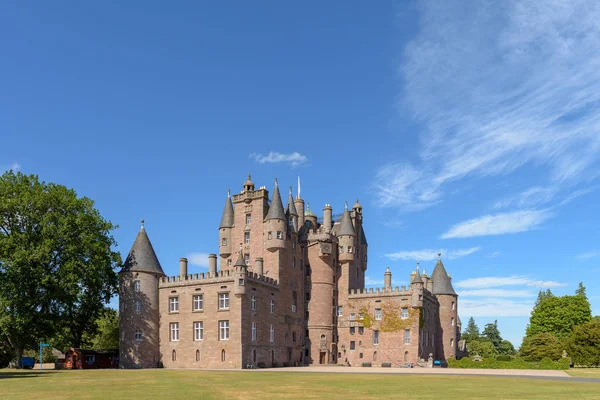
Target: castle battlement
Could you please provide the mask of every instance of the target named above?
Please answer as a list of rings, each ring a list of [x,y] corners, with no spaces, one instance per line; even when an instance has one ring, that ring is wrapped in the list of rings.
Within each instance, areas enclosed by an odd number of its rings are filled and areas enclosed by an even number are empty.
[[[348,298],[351,299],[360,298],[383,297],[406,296],[412,295],[412,291],[403,286],[400,288],[397,286],[389,289],[381,288],[349,289]]]
[[[159,282],[159,287],[168,287],[192,285],[218,283],[232,281],[234,276],[233,277],[234,271],[230,270],[222,270],[214,274],[209,273],[211,272],[190,274],[183,276],[170,276],[161,278]],[[248,272],[246,275],[251,281],[270,285],[274,287],[278,287],[278,280],[254,273]]]

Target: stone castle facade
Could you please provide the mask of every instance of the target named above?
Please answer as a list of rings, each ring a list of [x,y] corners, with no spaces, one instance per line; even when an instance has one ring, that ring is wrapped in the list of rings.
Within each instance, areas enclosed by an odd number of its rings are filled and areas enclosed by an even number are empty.
[[[444,361],[459,354],[460,324],[458,316],[458,299],[440,256],[431,276],[416,270],[411,273],[409,287],[393,287],[390,269],[384,273],[384,288],[364,289],[368,257],[368,246],[363,225],[363,209],[358,202],[350,209],[346,206],[340,219],[334,220],[332,207],[326,203],[320,221],[298,194],[294,200],[291,189],[284,209],[277,181],[270,201],[266,187],[256,189],[249,175],[241,192],[227,198],[219,229],[219,254],[209,254],[209,271],[204,273],[188,274],[187,259],[181,258],[179,276],[166,277],[143,225],[120,272],[120,364],[122,368],[152,368],[161,364],[169,368],[216,368],[231,369],[312,364],[348,364],[357,366],[363,363],[400,365],[421,363],[433,359]]]

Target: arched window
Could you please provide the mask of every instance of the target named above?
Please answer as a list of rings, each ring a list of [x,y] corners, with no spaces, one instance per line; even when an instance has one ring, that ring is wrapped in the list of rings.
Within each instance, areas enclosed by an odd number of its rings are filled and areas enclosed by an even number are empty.
[[[454,340],[452,337],[450,340],[450,347],[453,347],[454,345]]]
[[[176,360],[176,350],[173,350],[172,353],[172,361],[175,362]]]
[[[256,363],[257,359],[256,349],[254,349],[253,352],[253,363]]]
[[[408,362],[408,356],[409,354],[407,350],[404,354],[404,362]]]
[[[199,362],[200,360],[200,350],[196,350],[196,362]]]
[[[373,361],[377,361],[377,352],[376,350],[373,354]]]
[[[223,349],[221,353],[221,361],[224,362],[225,362],[226,357],[226,353],[224,349]]]

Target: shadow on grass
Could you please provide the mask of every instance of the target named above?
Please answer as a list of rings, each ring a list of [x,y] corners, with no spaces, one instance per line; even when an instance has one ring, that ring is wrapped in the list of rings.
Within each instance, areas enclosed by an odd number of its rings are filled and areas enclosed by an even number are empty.
[[[38,371],[10,370],[0,370],[0,380],[4,379],[17,378],[25,378],[38,377],[44,375],[52,374],[55,372],[47,372],[49,371],[42,372]]]

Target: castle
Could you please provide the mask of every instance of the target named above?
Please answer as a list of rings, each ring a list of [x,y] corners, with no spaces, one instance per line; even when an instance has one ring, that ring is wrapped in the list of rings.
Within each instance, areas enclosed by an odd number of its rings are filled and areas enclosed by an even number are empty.
[[[458,316],[458,299],[440,256],[431,276],[416,269],[410,276],[410,286],[393,287],[390,268],[384,273],[384,288],[365,290],[365,275],[368,259],[368,246],[363,224],[363,210],[358,200],[350,210],[347,204],[341,217],[334,221],[331,205],[325,204],[321,221],[298,194],[293,199],[291,187],[285,209],[276,180],[271,200],[265,186],[256,189],[249,175],[241,192],[227,197],[219,228],[219,254],[209,254],[209,272],[188,274],[187,259],[181,258],[179,276],[166,277],[154,251],[143,224],[119,275],[120,329],[120,367],[125,368],[150,368],[162,365],[168,368],[211,368],[228,369],[315,364],[340,364],[358,366],[363,363],[400,365],[435,360],[444,361],[459,354],[460,324]]]

